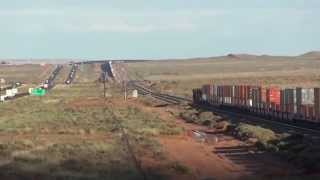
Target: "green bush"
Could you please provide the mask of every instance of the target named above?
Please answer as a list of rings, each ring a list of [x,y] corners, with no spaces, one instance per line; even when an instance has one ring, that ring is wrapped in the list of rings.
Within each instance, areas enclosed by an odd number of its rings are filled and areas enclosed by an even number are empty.
[[[201,112],[199,115],[199,117],[200,121],[204,122],[205,121],[209,121],[214,120],[214,114],[211,112]]]
[[[191,171],[187,166],[183,165],[178,162],[174,162],[170,165],[172,169],[181,174],[190,174],[191,172]]]
[[[243,140],[246,140],[250,138],[256,138],[261,145],[264,146],[268,146],[268,144],[272,141],[277,139],[277,137],[275,133],[271,130],[257,126],[241,123],[235,128],[235,129],[237,136]]]
[[[199,112],[193,109],[191,109],[189,108],[184,111],[180,113],[180,117],[186,121],[188,123],[193,123],[210,127],[214,127],[217,123],[217,121],[223,119],[219,116],[214,115],[212,112],[207,111],[199,113]]]
[[[186,121],[188,123],[196,123],[198,119],[198,118],[194,111],[188,110],[180,113],[180,117]]]

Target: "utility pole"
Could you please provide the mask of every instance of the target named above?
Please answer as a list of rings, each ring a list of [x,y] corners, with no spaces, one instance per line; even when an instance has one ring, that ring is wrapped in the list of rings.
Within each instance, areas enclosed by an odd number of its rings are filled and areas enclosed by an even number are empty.
[[[104,75],[103,79],[104,89],[104,99],[106,99],[106,84],[107,70],[106,69],[107,61],[105,61],[105,64],[103,66]]]
[[[126,81],[123,81],[124,93],[124,99],[126,102],[127,98],[127,85]]]
[[[106,72],[104,72],[104,78],[103,82],[104,86],[104,99],[106,99]]]

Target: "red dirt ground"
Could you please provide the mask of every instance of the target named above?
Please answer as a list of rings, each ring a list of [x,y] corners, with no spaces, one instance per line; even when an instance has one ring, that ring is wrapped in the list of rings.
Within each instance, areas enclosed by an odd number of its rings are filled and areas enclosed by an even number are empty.
[[[181,174],[172,171],[168,172],[168,168],[163,168],[164,163],[151,158],[147,155],[144,157],[140,157],[143,167],[147,169],[156,169],[159,171],[169,175],[170,179],[174,180],[178,180],[182,179],[186,180],[203,179],[237,179],[249,176],[259,176],[261,175],[269,177],[278,176],[289,174],[292,167],[286,163],[275,158],[268,154],[258,154],[251,151],[249,146],[244,145],[244,143],[229,136],[219,134],[219,142],[214,144],[210,143],[204,143],[198,142],[189,135],[192,130],[208,130],[206,127],[187,123],[180,119],[178,119],[171,113],[179,110],[177,106],[157,107],[146,106],[142,101],[131,99],[126,102],[118,99],[111,99],[106,102],[106,104],[118,107],[129,106],[133,106],[141,109],[146,112],[157,113],[161,119],[174,123],[185,130],[184,134],[177,136],[167,136],[157,137],[163,147],[167,161],[170,162],[176,162],[189,168],[192,173],[186,174]],[[80,99],[69,103],[70,107],[77,108],[84,106],[103,106],[105,102],[99,99]]]
[[[159,137],[159,141],[163,147],[167,158],[171,161],[176,161],[183,165],[184,165],[191,169],[192,174],[186,175],[172,174],[172,180],[176,180],[183,179],[187,180],[200,179],[244,179],[249,176],[279,177],[287,175],[295,169],[287,163],[280,160],[266,153],[255,153],[250,146],[246,145],[242,142],[232,137],[226,135],[220,134],[217,135],[219,140],[217,143],[204,143],[198,142],[190,136],[191,130],[212,131],[206,127],[188,123],[185,123],[182,119],[178,119],[171,114],[171,112],[177,111],[179,107],[171,106],[158,108],[154,107],[146,106],[141,109],[159,114],[159,118],[169,121],[174,121],[179,126],[184,128],[186,133],[179,136],[169,136]],[[135,106],[141,106],[141,103],[135,103]]]
[[[220,158],[211,152],[211,150],[207,145],[195,142],[193,139],[184,137],[180,138],[174,138],[171,137],[167,138],[160,138],[160,141],[164,148],[167,155],[173,161],[177,161],[191,169],[192,173],[189,177],[184,177],[191,180],[196,179],[203,179],[207,178],[222,179],[236,179],[241,176],[244,175],[243,172],[239,171],[238,168],[233,165],[232,162],[228,162]],[[177,177],[173,177],[174,180]]]

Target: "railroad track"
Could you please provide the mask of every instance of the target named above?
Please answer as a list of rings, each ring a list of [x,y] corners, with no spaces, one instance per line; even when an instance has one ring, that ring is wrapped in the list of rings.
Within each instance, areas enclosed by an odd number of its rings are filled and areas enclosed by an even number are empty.
[[[219,115],[222,115],[235,122],[240,122],[247,123],[260,126],[274,130],[275,132],[282,133],[284,132],[289,133],[293,133],[302,134],[306,136],[316,138],[314,139],[320,140],[320,130],[318,129],[307,127],[298,126],[293,124],[264,118],[253,115],[250,115],[245,113],[237,112],[220,107],[204,105],[194,105],[194,107],[201,109],[203,109],[214,112]]]
[[[138,93],[144,95],[149,95],[157,99],[170,104],[180,104],[186,102],[190,103],[193,102],[189,99],[181,97],[169,95],[167,94],[153,92],[152,90],[146,88],[134,81],[130,81],[128,86],[138,90]]]
[[[236,112],[229,109],[226,109],[220,106],[198,105],[192,105],[195,107],[200,109],[204,109],[226,117],[231,120],[235,122],[242,122],[257,125],[268,128],[280,133],[282,132],[303,134],[314,139],[320,140],[320,130],[315,128],[305,127],[279,121],[271,120],[268,119],[246,114],[247,113]],[[190,99],[180,97],[166,94],[156,93],[151,90],[144,87],[136,82],[131,81],[129,85],[134,88],[138,90],[139,94],[146,95],[150,95],[154,98],[172,104],[181,104],[182,102],[193,103]]]

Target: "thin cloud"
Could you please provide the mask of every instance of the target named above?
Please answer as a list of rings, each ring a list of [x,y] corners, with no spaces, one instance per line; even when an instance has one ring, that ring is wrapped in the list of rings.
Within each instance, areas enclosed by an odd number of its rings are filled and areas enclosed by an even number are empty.
[[[64,14],[63,11],[59,10],[49,9],[16,9],[12,10],[0,10],[0,16],[47,16],[58,15],[62,15]]]
[[[23,9],[25,10],[1,11],[0,14],[0,21],[2,17],[4,21],[0,22],[4,28],[1,30],[14,31],[19,31],[30,32],[38,30],[42,32],[47,30],[48,31],[86,32],[127,32],[131,33],[136,32],[145,32],[168,31],[191,31],[196,29],[197,24],[190,18],[198,13],[189,11],[171,12],[129,12],[123,13],[111,11],[99,12],[74,10],[68,11],[63,10],[41,9]],[[15,22],[9,21],[10,17],[15,17]]]
[[[292,21],[293,26],[304,16],[311,15],[308,11],[292,9],[268,9],[264,10],[252,8],[244,9],[179,9],[175,11],[128,11],[124,12],[113,9],[107,9],[103,11],[96,11],[88,9],[74,9],[70,8],[52,9],[43,9],[26,9],[0,10],[0,23],[1,27],[0,31],[15,32],[79,32],[117,32],[138,33],[171,31],[178,32],[189,32],[204,29],[219,29],[223,32],[228,31],[227,27],[232,26],[232,24],[251,26],[267,24],[288,24]],[[281,14],[292,17],[285,22],[281,22]],[[243,23],[237,21],[243,18]],[[10,19],[15,17],[15,22]],[[257,16],[250,16],[254,14]],[[231,25],[229,22],[233,22]],[[234,33],[232,29],[232,35]],[[275,15],[280,17],[275,17]]]

